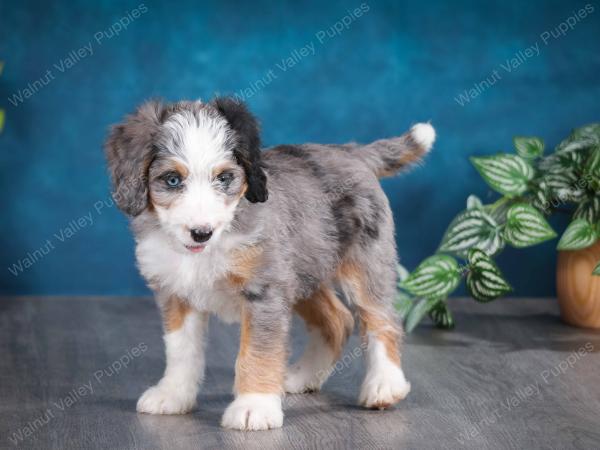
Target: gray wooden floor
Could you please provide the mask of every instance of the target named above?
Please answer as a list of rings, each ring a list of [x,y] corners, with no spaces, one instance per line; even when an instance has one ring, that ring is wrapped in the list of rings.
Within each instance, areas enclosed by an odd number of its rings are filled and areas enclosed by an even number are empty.
[[[458,329],[446,333],[424,325],[407,338],[403,360],[406,374],[412,383],[412,393],[395,409],[383,412],[362,410],[354,405],[363,370],[358,337],[353,336],[347,346],[345,356],[321,393],[286,397],[284,427],[279,430],[249,433],[222,430],[217,424],[230,396],[239,329],[213,320],[211,324],[206,380],[196,412],[183,416],[162,416],[136,415],[135,402],[144,389],[161,378],[164,363],[159,316],[150,298],[1,298],[0,303],[0,448],[111,449],[242,448],[434,448],[599,449],[600,441],[600,333],[575,329],[560,323],[554,300],[502,300],[483,306],[471,300],[452,300]],[[293,333],[294,356],[299,352],[303,343],[302,325],[295,322]]]

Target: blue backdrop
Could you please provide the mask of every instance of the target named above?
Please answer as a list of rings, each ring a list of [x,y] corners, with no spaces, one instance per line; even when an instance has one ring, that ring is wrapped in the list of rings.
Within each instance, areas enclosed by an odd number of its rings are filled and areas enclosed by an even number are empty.
[[[147,292],[134,264],[133,243],[125,218],[110,204],[109,187],[101,146],[108,127],[146,98],[158,96],[170,100],[236,93],[245,99],[262,121],[265,146],[279,143],[368,141],[401,133],[416,121],[431,120],[440,136],[425,166],[401,177],[383,181],[395,213],[398,247],[404,264],[411,268],[435,250],[448,222],[463,208],[468,193],[476,193],[486,202],[495,198],[468,162],[467,156],[509,150],[513,134],[540,135],[552,147],[575,126],[600,120],[600,6],[588,4],[585,17],[576,11],[586,8],[586,1],[516,1],[486,2],[450,1],[259,2],[92,2],[80,0],[67,2],[3,1],[0,10],[0,59],[6,62],[1,76],[0,107],[6,111],[6,126],[1,136],[1,294],[134,294]],[[520,295],[553,295],[554,289],[555,241],[530,250],[508,250],[498,261]]]

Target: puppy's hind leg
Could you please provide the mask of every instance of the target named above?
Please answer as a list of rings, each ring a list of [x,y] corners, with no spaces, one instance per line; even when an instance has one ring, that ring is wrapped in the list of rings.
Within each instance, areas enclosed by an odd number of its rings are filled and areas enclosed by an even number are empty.
[[[288,368],[285,381],[285,388],[287,393],[299,393],[319,390],[328,377],[334,364],[341,354],[343,347],[352,331],[354,325],[354,321],[350,312],[338,298],[332,288],[327,286],[322,286],[312,297],[298,302],[293,309],[304,319],[309,336],[309,341],[301,358],[294,364]]]
[[[406,380],[400,363],[400,347],[402,334],[400,326],[395,319],[392,303],[395,292],[395,266],[391,259],[384,265],[371,265],[347,259],[341,266],[338,273],[340,282],[351,301],[355,305],[360,323],[360,329],[363,340],[366,345],[366,363],[367,369],[359,397],[359,403],[368,408],[384,409],[405,398],[410,390],[410,384]]]

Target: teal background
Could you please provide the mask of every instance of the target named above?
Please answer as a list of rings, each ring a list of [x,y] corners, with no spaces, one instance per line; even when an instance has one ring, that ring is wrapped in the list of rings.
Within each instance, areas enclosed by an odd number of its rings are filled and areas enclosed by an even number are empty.
[[[513,134],[540,135],[552,147],[574,127],[600,119],[600,7],[591,2],[595,10],[562,37],[542,45],[539,35],[558,26],[587,2],[541,1],[428,1],[366,2],[370,10],[338,35],[318,44],[315,34],[332,26],[362,2],[143,2],[148,9],[117,36],[95,43],[93,35],[107,29],[142,2],[78,1],[67,2],[3,1],[0,10],[0,59],[6,62],[0,81],[0,105],[8,115],[0,141],[1,184],[0,255],[0,294],[135,294],[148,292],[134,265],[133,242],[125,219],[116,208],[93,209],[97,201],[109,201],[109,186],[101,147],[107,128],[149,96],[173,100],[239,92],[264,78],[271,82],[246,100],[262,122],[264,143],[369,141],[401,133],[416,121],[432,120],[440,137],[426,165],[404,176],[383,181],[395,213],[398,249],[404,264],[411,268],[435,250],[448,223],[464,206],[467,195],[472,192],[489,202],[495,198],[467,161],[469,155],[509,150]],[[554,294],[555,241],[525,251],[507,250],[498,261],[520,296]],[[539,41],[541,54],[530,58],[511,73],[499,69],[501,80],[463,107],[454,100],[459,93],[492,75],[494,68]],[[8,99],[47,72],[53,70],[54,79],[23,103],[13,106]],[[7,269],[47,243],[55,248],[28,269],[15,276]],[[69,53],[91,42],[94,51],[62,74],[54,66]],[[284,72],[275,65],[313,40],[315,52]],[[56,237],[70,222],[91,214],[90,224],[62,242]],[[554,222],[560,230],[565,220]]]

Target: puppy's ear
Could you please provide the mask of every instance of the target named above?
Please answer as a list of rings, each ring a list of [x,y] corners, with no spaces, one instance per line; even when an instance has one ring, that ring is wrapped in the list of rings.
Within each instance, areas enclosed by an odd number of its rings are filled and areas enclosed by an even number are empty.
[[[212,103],[217,110],[225,117],[231,127],[237,135],[237,143],[234,151],[234,155],[238,162],[244,169],[248,186],[245,196],[251,203],[264,202],[268,199],[267,183],[267,179],[262,166],[261,157],[259,129],[258,123],[256,119],[248,110],[244,103],[228,97],[215,98]]]
[[[121,124],[113,126],[105,144],[105,151],[107,158],[113,186],[113,197],[118,207],[127,214],[133,216],[139,215],[148,205],[148,169],[155,154],[153,140],[160,126],[160,118],[164,109],[162,103],[151,101],[142,105],[131,115],[127,116]]]

